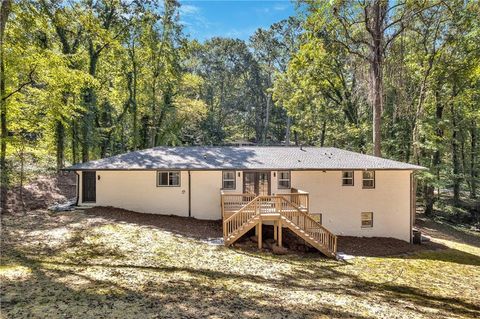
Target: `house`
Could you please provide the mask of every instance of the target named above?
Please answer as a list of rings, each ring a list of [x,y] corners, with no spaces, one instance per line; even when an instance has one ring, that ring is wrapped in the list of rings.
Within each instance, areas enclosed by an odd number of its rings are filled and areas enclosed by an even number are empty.
[[[274,225],[274,236],[281,247],[282,229],[288,228],[327,255],[335,255],[337,235],[371,237],[391,237],[407,241],[412,240],[412,226],[415,210],[415,191],[413,173],[423,167],[334,148],[299,147],[155,147],[79,164],[66,168],[78,174],[77,193],[78,205],[112,206],[139,212],[154,214],[169,214],[212,220],[223,219],[225,245],[230,245],[255,226],[260,248],[262,244],[261,229],[264,224]]]

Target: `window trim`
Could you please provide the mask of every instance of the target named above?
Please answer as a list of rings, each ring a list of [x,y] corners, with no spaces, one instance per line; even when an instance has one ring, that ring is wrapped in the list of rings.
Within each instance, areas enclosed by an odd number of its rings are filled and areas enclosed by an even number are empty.
[[[236,171],[232,170],[222,170],[222,190],[236,190]],[[225,183],[224,173],[226,173],[227,172],[233,172],[233,188],[225,188],[224,181]],[[227,181],[232,181],[232,179],[227,179]]]
[[[365,228],[363,229],[369,228],[373,228],[374,222],[374,216],[373,212],[369,211],[370,212],[361,212],[361,219],[360,224],[361,228]],[[363,219],[363,214],[370,214],[371,218],[368,220],[371,220],[371,224],[369,225],[363,225],[364,217]]]
[[[354,182],[355,178],[354,179],[355,173],[355,171],[353,170],[343,170],[342,173],[341,178],[342,182],[342,186],[354,186]],[[351,178],[346,178],[342,175],[347,172],[351,172],[352,174],[351,181],[352,179],[352,184],[344,184],[344,180],[348,180]]]
[[[160,170],[161,171],[157,171],[156,176],[157,174],[157,187],[181,187],[181,171],[179,170],[170,170],[166,171]],[[168,183],[170,180],[170,174],[173,173],[178,173],[178,181],[179,181],[178,185],[160,185],[160,174],[163,173],[167,173],[168,175]]]
[[[362,171],[362,188],[365,189],[375,189],[376,183],[376,175],[374,170],[364,170],[366,171]],[[373,173],[373,178],[371,178],[365,179],[364,174],[365,172],[369,172]],[[366,180],[369,181],[373,181],[373,186],[365,186],[364,183]]]
[[[280,189],[290,189],[291,187],[291,171],[285,170],[281,170],[283,171],[277,171],[277,188]],[[281,173],[285,173],[283,172],[288,173],[288,185],[289,186],[286,186],[280,185],[280,181],[286,181],[287,179],[280,179]]]

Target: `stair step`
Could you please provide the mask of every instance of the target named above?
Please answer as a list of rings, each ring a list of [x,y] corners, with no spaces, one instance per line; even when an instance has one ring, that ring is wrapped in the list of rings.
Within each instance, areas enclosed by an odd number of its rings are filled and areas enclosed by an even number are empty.
[[[283,221],[285,226],[289,227],[292,231],[323,253],[330,256],[334,256],[334,252],[330,251],[328,247],[328,243],[324,243],[315,237],[319,232],[317,231],[322,229],[321,226],[315,227],[313,223],[313,229],[308,229],[301,227],[281,213],[273,206],[262,206],[263,208],[267,208],[267,210],[263,210],[263,212],[253,216],[241,225],[226,237],[225,242],[229,245],[236,241],[240,237],[246,233],[250,229],[261,220],[271,219],[275,217],[279,217]],[[300,212],[308,214],[308,210],[303,207],[299,207],[290,205],[283,211],[294,212]],[[248,212],[254,212],[251,208]]]

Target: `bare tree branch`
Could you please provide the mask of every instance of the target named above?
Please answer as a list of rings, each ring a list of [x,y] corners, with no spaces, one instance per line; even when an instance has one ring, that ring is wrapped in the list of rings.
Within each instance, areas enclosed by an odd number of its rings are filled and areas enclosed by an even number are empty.
[[[35,65],[30,71],[28,76],[29,80],[19,85],[16,89],[2,97],[2,101],[4,101],[6,100],[15,94],[19,92],[25,87],[29,85],[31,85],[35,83],[35,81],[33,77],[36,67]]]

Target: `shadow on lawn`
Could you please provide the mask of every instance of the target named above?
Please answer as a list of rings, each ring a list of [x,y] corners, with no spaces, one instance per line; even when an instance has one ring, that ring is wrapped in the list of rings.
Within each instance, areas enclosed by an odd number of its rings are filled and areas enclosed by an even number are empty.
[[[348,295],[363,298],[368,294],[370,298],[379,299],[383,302],[395,303],[399,300],[407,300],[417,307],[425,307],[433,309],[443,309],[445,317],[461,315],[474,318],[480,316],[480,306],[455,298],[448,298],[426,293],[419,289],[391,283],[377,284],[368,282],[355,275],[346,274],[337,270],[341,262],[322,267],[314,263],[298,268],[278,279],[269,279],[259,276],[227,273],[218,271],[185,267],[121,265],[109,265],[89,263],[38,262],[18,251],[11,251],[15,261],[32,270],[32,276],[29,280],[18,282],[6,282],[4,292],[11,296],[1,305],[7,313],[19,305],[24,316],[35,315],[27,304],[49,301],[48,307],[55,307],[59,304],[69,305],[57,315],[62,318],[66,314],[83,317],[77,313],[69,313],[75,309],[94,306],[90,312],[84,313],[84,317],[106,315],[120,303],[126,308],[119,312],[125,316],[139,314],[156,314],[161,317],[167,315],[174,317],[204,317],[214,313],[225,318],[235,318],[244,316],[249,312],[252,316],[269,317],[283,317],[312,318],[322,314],[334,317],[345,317],[368,318],[321,303],[314,303],[309,307],[291,308],[280,305],[275,297],[259,293],[256,298],[244,297],[234,288],[230,289],[228,285],[216,286],[215,282],[226,280],[260,283],[281,290],[291,288],[309,291],[323,291],[343,296]],[[138,271],[172,275],[143,285],[141,289],[117,284],[112,280],[96,280],[80,273],[88,268],[97,268],[110,271],[121,270],[120,275],[137,274]],[[62,283],[62,279],[68,277],[86,280],[90,283],[80,289],[73,289]],[[176,273],[189,273],[186,279],[174,278]],[[178,310],[177,314],[169,312],[164,313],[165,307]],[[30,287],[36,287],[36,294],[25,293]]]
[[[455,249],[451,248],[447,248],[440,251],[436,250],[430,251],[423,251],[407,257],[405,258],[412,259],[419,259],[439,261],[467,265],[476,266],[480,266],[480,256],[469,253]]]
[[[243,252],[257,258],[267,259],[291,265],[289,272],[279,274],[279,278],[266,278],[262,276],[187,267],[178,267],[159,264],[150,266],[127,264],[111,265],[112,258],[117,260],[115,251],[96,243],[86,246],[86,252],[74,257],[74,262],[58,262],[53,259],[43,263],[35,246],[24,246],[23,237],[28,237],[28,225],[16,223],[16,228],[24,234],[22,238],[17,238],[16,232],[5,231],[2,238],[3,260],[31,268],[31,275],[24,280],[5,280],[2,284],[2,309],[8,317],[47,316],[51,318],[76,317],[125,317],[130,316],[175,317],[204,317],[215,315],[225,318],[252,317],[282,317],[313,318],[323,314],[333,317],[351,317],[364,318],[354,311],[346,311],[321,301],[304,305],[295,303],[291,306],[282,305],[283,301],[271,293],[272,288],[282,294],[289,291],[326,292],[342,297],[350,295],[372,303],[376,300],[384,307],[390,304],[401,310],[403,306],[399,301],[407,301],[414,306],[416,312],[422,312],[419,308],[442,309],[443,313],[437,317],[467,316],[480,318],[480,306],[470,303],[459,298],[442,297],[416,288],[391,282],[381,283],[372,283],[356,275],[343,272],[344,263],[317,257],[292,255],[282,256],[268,256],[264,254]],[[78,247],[81,253],[85,243],[83,239],[88,233],[88,229],[79,230],[64,246],[52,251],[47,251],[46,257],[52,256],[68,247]],[[255,297],[247,296],[237,284],[245,285],[259,283],[266,287],[265,291],[260,290]],[[119,284],[115,282],[115,276],[138,276],[143,279],[139,282]],[[46,224],[35,224],[35,230],[61,227],[47,218]],[[94,279],[84,273],[92,268],[98,268],[103,280]],[[105,263],[88,263],[89,258],[104,257],[108,259]],[[448,259],[464,259],[463,252]],[[88,283],[75,288],[82,280]],[[427,256],[414,257],[427,259]],[[123,262],[121,258],[114,262]]]
[[[433,309],[442,309],[444,312],[443,316],[449,318],[452,316],[465,315],[474,318],[480,318],[480,305],[465,301],[459,298],[445,297],[428,293],[423,290],[417,288],[399,284],[396,284],[392,281],[381,283],[376,283],[365,280],[356,275],[350,274],[337,270],[339,266],[319,266],[318,263],[313,262],[302,266],[304,268],[297,268],[286,276],[289,285],[295,286],[295,282],[309,282],[314,284],[301,286],[305,289],[314,290],[326,290],[337,289],[339,294],[348,294],[354,296],[364,296],[369,293],[370,298],[379,299],[385,302],[391,302],[396,305],[399,300],[409,300],[415,307],[417,312],[420,311],[417,307],[425,307]],[[316,282],[324,282],[325,277],[337,281],[338,285],[318,286],[315,285]],[[341,284],[341,290],[337,287]]]
[[[232,280],[232,275],[214,271],[202,271],[188,268],[164,267],[147,267],[123,265],[116,266],[58,263],[42,263],[25,256],[22,252],[9,250],[12,257],[11,261],[31,269],[31,276],[25,281],[4,281],[2,293],[2,311],[6,316],[19,317],[44,316],[51,318],[73,317],[78,318],[107,317],[119,317],[192,318],[206,317],[212,315],[224,318],[254,317],[267,318],[317,318],[321,314],[336,318],[369,318],[320,303],[316,303],[310,307],[288,307],[281,304],[273,297],[260,294],[255,297],[245,297],[236,290],[223,286],[215,286],[215,280],[224,277]],[[185,279],[167,278],[148,282],[140,288],[116,284],[113,280],[100,280],[91,278],[81,272],[90,267],[98,267],[130,270],[151,271],[165,273],[188,272],[191,276]],[[71,282],[85,281],[89,283],[78,289],[64,284],[66,277]],[[260,278],[237,275],[238,279],[256,281]],[[129,272],[124,272],[119,275],[124,275]]]

